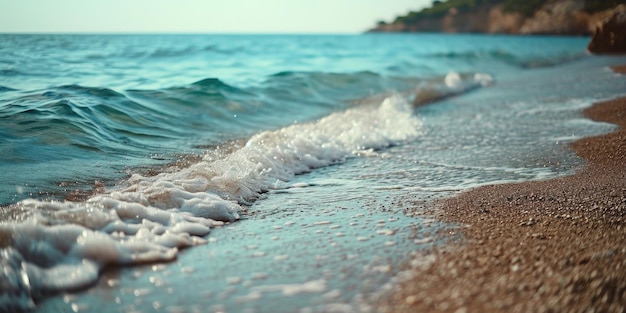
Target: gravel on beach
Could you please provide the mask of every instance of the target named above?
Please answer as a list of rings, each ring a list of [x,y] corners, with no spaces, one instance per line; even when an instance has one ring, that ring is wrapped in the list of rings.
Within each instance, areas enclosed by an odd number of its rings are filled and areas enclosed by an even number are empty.
[[[579,140],[570,145],[577,154],[588,162],[573,175],[551,180],[484,186],[438,202],[436,212],[426,212],[444,221],[459,226],[447,233],[449,245],[416,256],[413,265],[409,264],[388,296],[378,299],[376,305],[379,311],[402,312],[626,312],[626,97],[598,103],[584,111],[585,116],[593,120],[617,124],[620,128],[609,134]],[[619,66],[614,71],[624,73],[626,66]],[[420,259],[433,261],[425,264]]]

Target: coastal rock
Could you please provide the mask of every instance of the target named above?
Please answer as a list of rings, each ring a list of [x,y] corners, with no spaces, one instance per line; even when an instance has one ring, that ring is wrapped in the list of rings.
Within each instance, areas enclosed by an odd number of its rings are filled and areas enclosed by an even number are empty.
[[[443,19],[443,31],[447,33],[471,33],[484,32],[488,24],[488,11],[486,7],[482,6],[474,12],[470,13],[460,13],[455,9],[451,9]]]
[[[609,9],[605,4],[599,10],[593,10],[587,7],[587,0],[548,0],[531,14],[507,11],[501,1],[485,2],[476,5],[470,9],[465,9],[453,7],[444,12],[436,14],[429,13],[419,16],[420,12],[411,12],[406,16],[397,18],[393,23],[381,22],[368,32],[433,32],[456,33],[481,33],[541,35],[591,35],[599,23],[614,15],[620,7],[625,8],[623,4]],[[620,0],[612,3],[625,3]],[[626,29],[622,24],[621,29]]]
[[[600,54],[622,54],[626,53],[626,6],[622,5],[615,10],[612,16],[597,26],[593,34],[591,41],[588,46],[588,50],[593,53]]]
[[[584,0],[564,0],[562,1],[552,1],[547,3],[531,17],[526,20],[519,30],[520,34],[545,34],[568,35],[582,35],[588,33],[588,14],[583,12],[584,4]]]
[[[508,13],[504,12],[502,5],[498,5],[490,9],[488,20],[488,25],[486,31],[488,33],[500,33],[511,34],[518,33],[520,29],[524,22],[524,18],[521,14],[517,13]]]

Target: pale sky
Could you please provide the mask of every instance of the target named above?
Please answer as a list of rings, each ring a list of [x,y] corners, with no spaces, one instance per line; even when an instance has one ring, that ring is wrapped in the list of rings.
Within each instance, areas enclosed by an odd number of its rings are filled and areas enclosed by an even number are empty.
[[[406,14],[410,10],[417,10],[431,4],[433,0],[0,0],[0,33],[14,32],[111,33],[145,32],[156,33],[332,33],[359,33],[371,28],[380,20],[390,21],[397,16]]]

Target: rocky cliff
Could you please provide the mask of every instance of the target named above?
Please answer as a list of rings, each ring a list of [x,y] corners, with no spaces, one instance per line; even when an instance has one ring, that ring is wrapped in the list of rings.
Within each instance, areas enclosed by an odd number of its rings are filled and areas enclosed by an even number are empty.
[[[593,53],[600,54],[626,54],[626,9],[622,8],[621,10],[618,10],[607,19],[602,22],[595,29],[591,41],[588,46],[588,50]]]
[[[612,8],[591,13],[585,10],[585,0],[549,0],[529,15],[505,10],[502,3],[495,3],[487,1],[471,10],[462,11],[452,7],[443,16],[422,18],[409,23],[398,21],[389,24],[382,22],[369,32],[436,32],[459,33],[492,33],[515,34],[542,34],[565,35],[591,35],[600,23],[613,15],[617,11],[626,12],[626,5],[619,5]]]

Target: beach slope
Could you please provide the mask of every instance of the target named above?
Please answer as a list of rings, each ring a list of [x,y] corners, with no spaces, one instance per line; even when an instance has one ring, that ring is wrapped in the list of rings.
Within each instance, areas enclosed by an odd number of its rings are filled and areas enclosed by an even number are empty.
[[[460,226],[447,234],[452,245],[416,257],[435,260],[427,265],[414,265],[391,295],[378,303],[380,311],[410,312],[626,312],[626,97],[595,104],[583,113],[592,120],[617,124],[620,128],[609,134],[577,140],[572,146],[576,153],[587,160],[587,164],[573,175],[551,180],[486,186],[474,189],[438,203],[437,216],[444,221]],[[615,71],[623,73],[624,67],[615,67]],[[463,236],[449,236],[453,232],[460,232]]]

